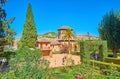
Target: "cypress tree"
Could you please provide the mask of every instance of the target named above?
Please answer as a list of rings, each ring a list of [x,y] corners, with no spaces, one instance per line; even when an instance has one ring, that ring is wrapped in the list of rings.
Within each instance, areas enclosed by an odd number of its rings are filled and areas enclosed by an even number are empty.
[[[37,33],[35,25],[34,18],[32,11],[32,6],[29,2],[28,7],[28,8],[26,16],[26,20],[24,26],[24,30],[23,31],[21,40],[20,45],[21,46],[23,47],[26,46],[30,48],[35,48],[37,39]]]

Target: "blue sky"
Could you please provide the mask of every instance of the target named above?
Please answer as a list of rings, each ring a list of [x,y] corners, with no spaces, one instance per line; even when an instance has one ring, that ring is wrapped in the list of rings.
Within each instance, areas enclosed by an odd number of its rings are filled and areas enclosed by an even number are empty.
[[[22,34],[23,29],[26,18],[26,14],[28,5],[28,3],[31,3],[32,5],[33,12],[37,30],[38,34],[45,34],[43,33],[54,31],[52,32],[57,32],[57,29],[64,25],[69,26],[75,30],[73,31],[77,34],[84,35],[88,33],[86,32],[90,32],[91,35],[95,36],[99,36],[98,29],[98,25],[99,23],[102,19],[104,15],[112,9],[116,10],[120,10],[120,0],[9,0],[5,7],[4,7],[7,13],[7,19],[11,18],[12,17],[16,17],[15,21],[11,24],[11,26],[17,33],[16,38],[20,38]]]

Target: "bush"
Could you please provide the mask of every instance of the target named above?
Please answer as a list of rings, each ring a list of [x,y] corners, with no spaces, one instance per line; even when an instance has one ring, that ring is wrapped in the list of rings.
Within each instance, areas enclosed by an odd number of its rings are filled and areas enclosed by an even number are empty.
[[[120,56],[120,53],[116,54],[119,56]]]
[[[113,54],[108,54],[108,57],[113,57]]]
[[[70,66],[64,67],[60,69],[61,68],[58,69],[56,68],[53,70],[54,74],[52,74],[52,78],[50,79],[76,79],[76,75],[77,77],[78,75],[82,77],[82,79],[96,79],[94,76],[99,74],[99,70],[95,69],[96,68],[92,69],[94,68],[90,65],[86,64],[83,64],[79,65],[74,66],[76,65],[73,66]]]
[[[80,55],[80,52],[76,51],[71,51],[70,53],[74,55]]]
[[[55,52],[51,52],[54,54],[61,54],[61,51],[53,51]]]
[[[16,53],[14,57],[10,59],[10,64],[11,70],[7,73],[3,74],[5,75],[0,74],[1,79],[76,79],[74,78],[78,75],[82,76],[83,79],[109,79],[113,78],[111,79],[116,79],[120,76],[120,72],[113,70],[115,71],[110,70],[110,68],[115,67],[118,69],[116,70],[120,70],[120,65],[113,64],[97,61],[91,60],[92,64],[93,63],[93,61],[95,66],[88,64],[83,64],[75,66],[75,65],[67,67],[63,67],[62,69],[58,68],[50,69],[48,68],[49,64],[48,61],[41,61],[41,59],[39,63],[39,60],[41,56],[41,51],[39,49],[31,50],[29,48],[25,47],[25,48],[20,49],[16,51]],[[102,69],[102,74],[100,73],[101,71]],[[99,67],[97,67],[98,65]],[[98,68],[100,67],[100,69]]]
[[[85,63],[90,62],[87,60],[90,60],[90,55],[91,53],[95,53],[95,51],[97,51],[99,47],[99,52],[98,52],[100,56],[100,60],[103,61],[104,61],[104,58],[107,57],[107,42],[105,41],[97,41],[99,40],[95,41],[89,41],[91,40],[87,41],[84,41],[80,42],[80,46],[81,50],[80,51],[81,61],[82,63],[87,62]]]
[[[15,54],[15,52],[9,51],[5,51],[4,53],[0,54],[0,57],[4,57],[8,59],[8,61],[11,57],[12,56],[16,55]]]
[[[104,62],[96,61],[91,60],[91,61],[93,65],[93,61],[95,66],[100,67],[101,74],[105,76],[104,77],[103,79],[119,79],[120,77],[120,65],[108,63]],[[100,79],[102,79],[101,77]],[[97,79],[98,79],[98,78],[97,77]]]
[[[112,58],[108,57],[106,59],[105,57],[105,62],[111,63],[118,64],[120,65],[120,59],[116,58]]]
[[[101,71],[103,69],[112,69],[110,68],[115,67],[116,69],[114,70],[120,71],[120,65],[115,64],[111,63],[102,62],[100,61],[90,60],[90,62],[96,66],[100,67]]]
[[[43,75],[47,74],[48,70],[44,70],[47,68],[48,68],[48,64],[46,65],[47,62],[46,61],[41,64],[46,63],[45,64],[43,68],[42,65],[39,66],[39,60],[41,56],[41,51],[39,49],[31,50],[29,48],[25,47],[24,48],[17,50],[15,55],[14,57],[10,59],[9,63],[10,67],[10,71],[4,74],[4,76],[2,76],[2,79],[42,79],[42,78],[46,79],[47,78],[44,78],[48,76],[43,77]]]

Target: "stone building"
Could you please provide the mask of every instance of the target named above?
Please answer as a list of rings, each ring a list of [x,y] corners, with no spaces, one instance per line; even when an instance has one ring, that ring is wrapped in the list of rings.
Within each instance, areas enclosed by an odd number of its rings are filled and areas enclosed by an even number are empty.
[[[63,52],[67,52],[68,50],[69,45],[68,47],[69,43],[68,45],[69,41],[68,39],[64,39],[66,30],[70,30],[73,31],[73,29],[67,26],[62,26],[62,27],[58,29],[58,40],[60,44],[61,44],[63,48],[62,47]],[[79,49],[78,45],[75,41],[77,40],[72,36],[70,40],[70,47],[71,51],[77,51],[77,49]]]
[[[40,39],[38,39],[37,44],[38,48],[42,51],[42,55],[45,56],[50,56],[52,52],[51,53],[50,44],[52,42],[46,39],[42,38]]]
[[[65,33],[67,29],[68,31],[68,29],[72,31],[73,31],[73,29],[67,26],[62,26],[62,27],[58,29],[58,38],[56,39],[45,38],[43,37],[39,38],[37,42],[38,48],[40,48],[42,52],[43,56],[49,56],[47,55],[52,56],[52,53],[58,51],[62,53],[68,53],[68,46],[69,48],[68,44],[69,46],[68,42],[69,42],[67,39],[64,39]],[[70,39],[70,51],[78,51],[76,52],[80,51],[80,48],[77,42],[77,40],[96,40],[99,38],[95,37],[94,37],[86,35],[77,35],[75,38],[73,37]]]

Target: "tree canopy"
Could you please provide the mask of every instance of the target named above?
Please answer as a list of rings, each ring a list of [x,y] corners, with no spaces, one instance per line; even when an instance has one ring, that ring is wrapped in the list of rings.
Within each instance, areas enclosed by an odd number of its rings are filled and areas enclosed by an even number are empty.
[[[100,38],[103,40],[107,40],[108,46],[108,48],[112,50],[114,54],[114,57],[117,57],[117,52],[120,47],[120,11],[114,12],[116,11],[112,10],[104,16],[100,24],[99,23],[99,27],[98,31],[99,29]]]
[[[70,55],[70,48],[71,50],[70,45],[71,47],[70,43],[73,38],[74,34],[72,30],[73,29],[67,29],[65,32],[64,37],[67,41],[68,39],[68,50]]]
[[[35,24],[34,19],[33,13],[32,10],[32,6],[29,2],[28,7],[28,8],[26,16],[26,20],[24,25],[24,29],[22,35],[21,42],[20,40],[20,44],[23,48],[23,46],[28,46],[30,48],[35,48],[37,39],[37,33]]]
[[[7,45],[13,45],[11,44],[13,41],[14,36],[16,33],[12,28],[11,30],[10,25],[14,20],[16,18],[12,18],[8,20],[6,20],[6,13],[4,9],[2,7],[6,4],[7,0],[0,0],[0,52],[3,52],[4,46]],[[9,37],[9,38],[8,39],[8,37]]]

